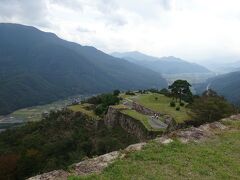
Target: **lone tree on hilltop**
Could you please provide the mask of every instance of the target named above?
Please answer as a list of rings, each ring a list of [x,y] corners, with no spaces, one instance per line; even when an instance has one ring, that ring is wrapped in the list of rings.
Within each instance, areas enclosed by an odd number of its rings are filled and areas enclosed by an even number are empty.
[[[183,98],[184,99],[187,101],[191,101],[189,100],[192,99],[192,94],[190,89],[191,85],[185,80],[178,80],[174,81],[172,85],[169,86],[169,88],[173,97],[173,101],[175,99],[177,101],[179,99],[180,104]]]

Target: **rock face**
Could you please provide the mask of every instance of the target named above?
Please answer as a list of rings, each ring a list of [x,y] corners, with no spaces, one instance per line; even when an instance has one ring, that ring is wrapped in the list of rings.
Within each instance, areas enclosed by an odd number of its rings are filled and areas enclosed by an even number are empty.
[[[132,109],[133,109],[142,114],[152,116],[156,114],[158,116],[163,118],[163,123],[167,124],[168,126],[167,130],[170,131],[174,130],[175,128],[176,130],[176,121],[170,116],[164,113],[154,111],[141,105],[138,103],[133,101],[132,104]]]
[[[130,153],[136,151],[142,150],[142,148],[147,144],[145,143],[137,143],[139,144],[134,144],[129,146],[124,150],[122,152],[118,151],[116,151],[99,156],[95,158],[85,160],[78,163],[74,164],[70,167],[70,172],[67,172],[63,170],[56,170],[29,178],[28,180],[67,180],[70,175],[80,175],[78,176],[88,175],[94,173],[99,173],[112,163],[117,159],[120,158],[124,158],[127,153]]]
[[[225,129],[229,128],[220,122],[212,122],[214,123],[210,123],[202,125],[197,128],[196,127],[186,128],[188,129],[178,130],[173,132],[168,135],[170,137],[175,137],[181,141],[183,143],[187,143],[192,141],[197,142],[203,140],[212,136],[216,133],[220,131],[227,130]]]
[[[107,126],[111,128],[114,128],[114,126],[119,125],[124,129],[127,133],[132,134],[140,140],[138,141],[143,141],[154,138],[155,137],[159,134],[158,133],[153,131],[148,131],[141,122],[131,117],[120,112],[120,110],[110,106],[107,114],[104,118],[104,121]]]
[[[63,170],[55,170],[53,171],[39,175],[38,175],[34,177],[29,178],[28,180],[66,180],[70,174],[67,172]]]
[[[132,102],[132,109],[133,109],[142,114],[152,116],[155,114],[159,116],[165,115],[163,114],[165,113],[156,112],[139,104],[135,102]]]
[[[116,151],[99,156],[95,158],[85,160],[79,163],[72,165],[69,172],[62,170],[57,170],[32,177],[27,180],[67,180],[68,176],[73,175],[88,175],[94,173],[100,173],[105,168],[119,158],[123,158],[129,153],[142,150],[146,144],[145,142],[141,143],[135,144],[129,146],[122,151]],[[174,141],[172,139],[178,139],[183,143],[187,143],[192,141],[195,142],[199,142],[203,140],[221,132],[229,129],[229,127],[220,122],[215,122],[202,125],[197,128],[193,127],[185,129],[175,131],[153,140],[157,143],[164,145],[166,145]],[[236,115],[222,120],[221,121],[235,120],[234,121],[240,120],[240,115]]]
[[[83,161],[79,163],[75,164],[72,166],[72,170],[74,173],[74,175],[85,175],[93,173],[98,173],[100,172],[120,156],[120,152],[119,151],[116,151],[109,153],[99,156],[95,158]]]

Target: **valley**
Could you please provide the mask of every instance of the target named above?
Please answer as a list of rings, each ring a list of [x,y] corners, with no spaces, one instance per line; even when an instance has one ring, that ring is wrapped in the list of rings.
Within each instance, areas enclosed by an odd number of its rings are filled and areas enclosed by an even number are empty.
[[[108,153],[118,152],[134,143],[148,142],[160,137],[191,127],[213,122],[239,112],[239,107],[230,104],[227,100],[237,105],[239,101],[239,72],[235,72],[218,76],[213,72],[202,66],[173,56],[161,57],[154,57],[138,52],[116,53],[109,55],[91,46],[84,46],[58,38],[55,34],[43,32],[33,27],[13,24],[2,24],[0,26],[0,38],[4,40],[0,42],[0,82],[1,86],[0,97],[0,146],[0,178],[10,177],[10,179],[25,179],[38,174],[58,169],[63,169],[64,174],[77,180],[82,177],[69,176],[68,169],[72,169],[79,162],[81,168],[75,171],[82,171],[81,161]],[[156,144],[150,144],[150,151],[155,151],[159,155],[158,148],[165,153],[165,148],[159,147],[155,149]],[[172,144],[171,148],[185,148],[177,141],[171,139]],[[183,151],[192,151],[192,144]],[[180,155],[170,152],[176,159]],[[128,177],[123,172],[119,177]],[[161,177],[165,174],[155,174],[156,177]],[[131,164],[135,160],[130,160],[129,166],[133,169]],[[95,174],[88,177],[98,178]],[[7,33],[11,31],[12,37]],[[218,95],[224,95],[225,99]],[[209,148],[208,145],[202,148]]]
[[[79,101],[93,95],[77,95],[65,99],[56,101],[49,104],[37,106],[30,107],[22,109],[17,110],[8,115],[4,115],[0,116],[0,132],[4,131],[5,129],[18,126],[28,122],[40,121],[42,118],[44,114],[48,114],[50,111],[54,111],[59,110],[66,107],[68,105],[77,100]]]

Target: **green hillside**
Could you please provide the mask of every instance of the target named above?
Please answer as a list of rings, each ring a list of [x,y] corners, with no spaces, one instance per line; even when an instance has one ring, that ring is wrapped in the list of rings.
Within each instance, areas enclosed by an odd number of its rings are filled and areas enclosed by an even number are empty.
[[[64,111],[51,112],[47,118],[36,122],[30,122],[23,126],[9,130],[0,133],[0,179],[6,179],[13,180],[18,179],[22,180],[42,172],[47,172],[56,169],[62,168],[66,169],[71,164],[82,160],[87,157],[91,157],[123,148],[132,143],[137,142],[137,139],[124,131],[120,126],[113,129],[109,129],[100,121],[96,127],[96,121],[81,114],[75,114],[68,110],[62,110]]]
[[[114,179],[157,179],[155,180],[162,179],[239,179],[240,173],[240,156],[239,152],[240,144],[240,124],[238,120],[231,125],[234,129],[223,132],[218,135],[208,139],[202,142],[185,144],[175,140],[171,143],[167,145],[162,145],[155,142],[149,142],[143,150],[129,154],[124,158],[115,162],[98,175],[94,175],[79,177],[72,177],[68,180],[93,179],[105,180]]]
[[[165,113],[171,115],[177,122],[178,124],[191,119],[190,118],[186,111],[190,111],[185,107],[181,107],[180,111],[176,111],[176,109],[171,107],[169,105],[172,100],[172,98],[164,96],[165,95],[153,93],[155,94],[149,93],[151,94],[147,94],[139,96],[136,100],[138,102],[146,107],[151,109],[155,111]]]
[[[54,34],[41,31],[33,27],[16,24],[0,23],[0,104],[0,114],[6,114],[21,108],[44,104],[77,94],[108,92],[115,89],[137,89],[166,87],[167,83],[161,76],[161,75],[143,67],[134,64],[127,61],[123,61],[108,55],[100,51],[93,47],[86,46],[82,46],[76,43],[66,41],[59,38]]]
[[[199,85],[196,85],[195,88],[199,94],[206,90],[207,87],[212,89],[219,93],[218,94],[222,95],[227,99],[233,103],[239,105],[240,105],[240,71],[236,71],[238,72],[234,72],[217,76],[213,78],[206,80],[208,81],[204,83]]]

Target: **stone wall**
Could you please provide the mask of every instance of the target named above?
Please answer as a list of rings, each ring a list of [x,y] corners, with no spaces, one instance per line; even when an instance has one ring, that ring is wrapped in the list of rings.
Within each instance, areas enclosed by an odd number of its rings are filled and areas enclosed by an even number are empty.
[[[135,102],[132,102],[132,109],[133,109],[142,114],[152,116],[156,114],[157,116],[158,114],[158,116],[163,118],[163,123],[167,124],[168,126],[167,130],[170,131],[171,131],[177,128],[176,123],[176,121],[170,116],[166,114],[161,112],[157,112],[143,106]]]
[[[155,137],[159,134],[159,132],[149,131],[146,128],[141,122],[125,114],[121,113],[119,109],[116,109],[110,106],[108,110],[108,112],[104,118],[104,123],[110,128],[114,128],[114,126],[119,125],[128,133],[133,135],[139,139],[139,141],[143,141],[149,139],[151,139]]]
[[[164,113],[157,112],[143,106],[135,102],[132,102],[132,109],[133,109],[142,114],[152,116],[155,114],[157,114],[159,116],[164,115]]]

